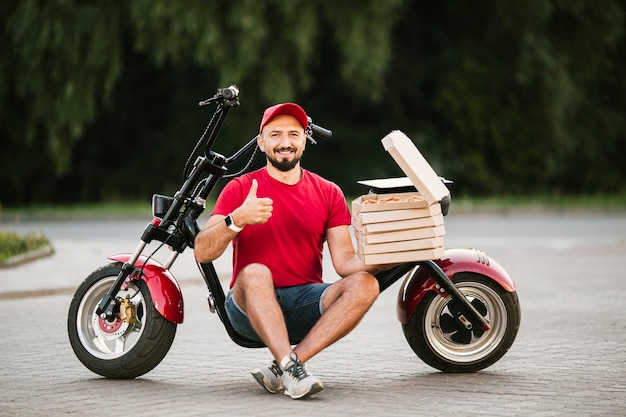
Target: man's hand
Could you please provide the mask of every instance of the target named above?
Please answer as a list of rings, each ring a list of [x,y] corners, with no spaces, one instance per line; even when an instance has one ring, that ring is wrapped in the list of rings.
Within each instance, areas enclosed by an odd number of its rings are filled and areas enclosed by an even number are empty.
[[[258,183],[256,179],[253,179],[249,192],[242,205],[233,212],[233,218],[236,225],[242,227],[246,225],[266,223],[272,215],[273,207],[273,201],[269,198],[258,198],[256,194],[258,187]]]

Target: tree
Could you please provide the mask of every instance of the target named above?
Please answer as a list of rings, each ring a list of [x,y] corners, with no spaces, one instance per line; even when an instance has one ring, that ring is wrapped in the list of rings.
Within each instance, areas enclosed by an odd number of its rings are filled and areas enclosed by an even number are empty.
[[[306,154],[304,163],[338,181],[350,194],[362,191],[354,185],[356,179],[401,174],[390,157],[384,156],[379,139],[393,129],[405,130],[440,173],[456,180],[460,194],[625,192],[625,99],[626,35],[624,31],[624,4],[616,0],[526,0],[518,3],[449,1],[436,3],[416,0],[311,2],[302,0],[281,0],[228,2],[145,0],[118,2],[63,0],[12,0],[0,4],[0,21],[4,30],[0,43],[0,169],[9,184],[0,191],[2,204],[146,197],[157,182],[171,188],[178,184],[180,169],[208,114],[194,105],[217,88],[235,83],[242,90],[242,104],[224,130],[223,152],[228,152],[251,136],[265,106],[286,100],[302,102],[318,122],[334,130],[335,139]],[[159,153],[145,152],[158,146]]]
[[[626,134],[623,76],[625,60],[624,5],[616,1],[561,1],[527,0],[523,2],[445,2],[441,3],[411,2],[404,11],[394,43],[397,48],[389,77],[390,91],[405,92],[397,101],[402,119],[412,112],[421,120],[408,127],[424,148],[434,154],[449,176],[461,180],[465,191],[478,194],[525,193],[588,193],[624,191],[625,161],[622,153],[615,151],[625,146]]]
[[[161,73],[203,70],[208,74],[205,85],[227,85],[234,82],[248,87],[251,103],[265,103],[293,99],[311,86],[312,70],[317,65],[319,29],[331,27],[346,54],[340,66],[346,84],[354,84],[357,94],[376,97],[382,88],[382,75],[386,69],[393,17],[401,1],[339,2],[325,5],[306,1],[181,2],[137,0],[123,3],[64,0],[5,2],[0,16],[6,27],[2,56],[4,76],[0,98],[3,114],[15,114],[0,134],[6,138],[6,151],[19,154],[21,158],[5,157],[2,168],[11,173],[12,188],[19,189],[41,177],[42,167],[24,167],[25,159],[37,149],[45,148],[45,172],[60,178],[69,174],[76,145],[87,138],[84,130],[97,124],[97,117],[106,118],[120,107],[119,98],[128,96],[119,89],[123,79],[133,73],[133,64],[145,62],[144,56],[153,66],[147,70]],[[367,65],[371,52],[379,61],[375,67]],[[27,195],[21,195],[18,200],[28,199]],[[48,169],[51,163],[55,168],[54,172]]]

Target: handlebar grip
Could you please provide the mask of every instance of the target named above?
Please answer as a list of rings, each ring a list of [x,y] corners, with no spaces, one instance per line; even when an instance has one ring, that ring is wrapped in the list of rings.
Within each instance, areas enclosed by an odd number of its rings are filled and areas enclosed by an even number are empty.
[[[238,97],[239,93],[239,89],[234,85],[232,85],[226,88],[220,89],[218,91],[219,95],[220,94],[226,99],[230,100],[231,99]]]
[[[320,126],[310,123],[311,130],[311,134],[314,139],[320,139],[329,140],[332,136],[332,131],[324,128]]]

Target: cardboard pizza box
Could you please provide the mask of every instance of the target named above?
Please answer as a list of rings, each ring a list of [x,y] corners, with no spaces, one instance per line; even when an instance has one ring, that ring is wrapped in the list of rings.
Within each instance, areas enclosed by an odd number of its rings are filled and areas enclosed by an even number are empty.
[[[420,208],[414,208],[397,210],[365,212],[357,213],[353,216],[359,223],[363,224],[380,223],[414,219],[427,218],[437,215],[442,214],[440,203],[436,203],[429,206]]]
[[[444,256],[444,241],[445,229],[440,201],[450,195],[447,187],[406,135],[399,131],[393,131],[381,140],[385,149],[395,160],[415,188],[417,192],[403,192],[384,194],[371,194],[360,197],[352,201],[352,223],[357,244],[357,254],[366,265],[416,262],[440,258]],[[385,187],[391,187],[398,191],[407,191],[406,183],[396,179],[376,180],[385,183]]]
[[[407,262],[416,262],[437,259],[444,257],[445,251],[443,247],[436,247],[438,248],[411,251],[393,252],[374,254],[364,254],[361,252],[357,252],[359,257],[365,265],[374,265],[391,264]]]
[[[443,247],[443,236],[439,236],[437,237],[393,242],[370,244],[359,242],[359,249],[364,255],[385,253],[398,252],[432,249],[439,247]]]
[[[445,185],[411,140],[402,131],[396,130],[386,135],[381,141],[385,150],[391,155],[399,166],[415,186],[417,190],[429,204],[441,201],[444,197],[449,196],[449,191]]]
[[[361,196],[352,201],[352,214],[382,211],[424,208],[429,206],[428,202],[417,192],[413,192],[411,193],[396,193],[387,195],[385,194],[370,194]]]
[[[375,244],[393,242],[401,242],[413,240],[439,237],[444,236],[446,232],[443,224],[435,226],[391,231],[372,233],[361,232],[357,227],[354,227],[354,234],[357,241],[366,244]]]
[[[393,221],[375,223],[365,224],[361,223],[353,217],[352,220],[352,225],[355,230],[363,234],[375,234],[391,232],[400,232],[411,233],[414,229],[418,229],[442,225],[444,224],[444,219],[442,214],[432,216],[412,219]]]

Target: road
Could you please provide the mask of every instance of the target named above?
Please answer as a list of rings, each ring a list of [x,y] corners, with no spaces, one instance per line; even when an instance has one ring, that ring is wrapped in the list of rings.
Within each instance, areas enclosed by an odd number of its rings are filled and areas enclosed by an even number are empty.
[[[22,231],[40,227],[52,240],[57,254],[13,269],[0,270],[0,355],[0,416],[76,415],[193,416],[197,415],[270,416],[296,415],[455,416],[562,416],[623,415],[626,404],[626,267],[626,215],[553,214],[451,215],[446,218],[446,247],[479,247],[505,267],[516,281],[522,309],[522,324],[517,339],[509,352],[492,367],[474,374],[442,374],[424,364],[412,352],[395,317],[395,299],[399,283],[384,292],[358,328],[343,340],[311,360],[308,368],[325,383],[326,389],[310,400],[294,401],[283,395],[269,395],[249,376],[249,370],[270,360],[265,349],[244,349],[230,342],[217,317],[208,313],[204,289],[190,257],[184,254],[172,270],[181,281],[187,314],[168,355],[156,369],[139,379],[128,381],[105,380],[87,370],[75,358],[67,339],[66,318],[71,292],[89,272],[105,262],[108,254],[134,250],[145,221],[125,220],[2,223],[0,227]],[[217,267],[226,277],[229,261],[224,258]],[[327,267],[328,280],[334,277]]]

